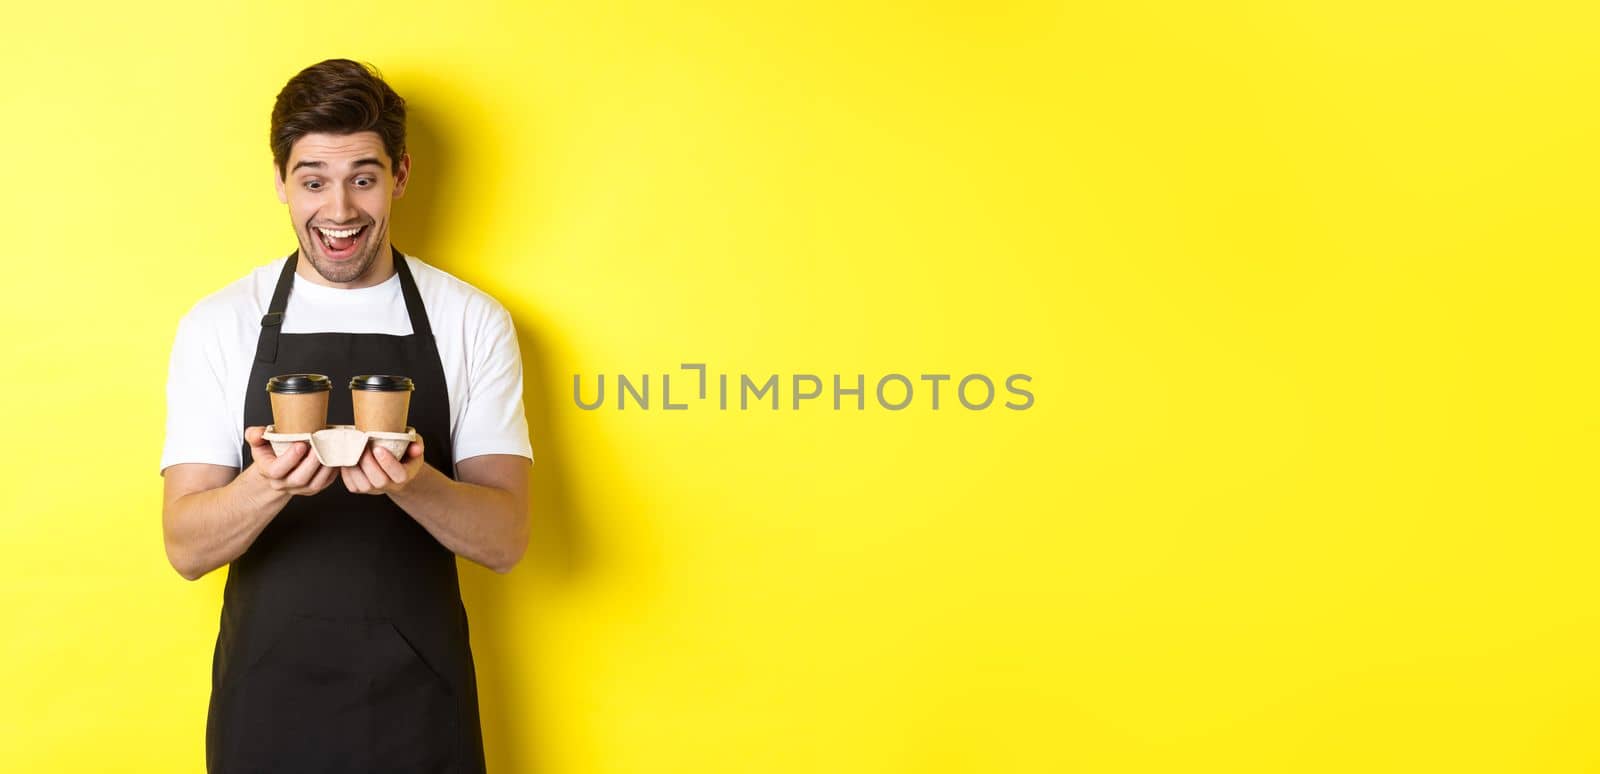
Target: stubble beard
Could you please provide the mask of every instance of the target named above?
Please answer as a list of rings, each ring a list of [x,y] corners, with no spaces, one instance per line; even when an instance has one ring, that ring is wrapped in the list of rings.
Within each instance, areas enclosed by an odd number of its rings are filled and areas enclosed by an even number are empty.
[[[301,253],[308,259],[315,270],[330,283],[350,283],[366,276],[376,261],[386,230],[378,231],[379,223],[368,227],[369,233],[365,235],[364,246],[359,254],[345,261],[333,262],[322,257],[320,237],[315,228],[307,227],[308,232],[301,236]],[[307,244],[307,240],[311,240],[315,244]]]

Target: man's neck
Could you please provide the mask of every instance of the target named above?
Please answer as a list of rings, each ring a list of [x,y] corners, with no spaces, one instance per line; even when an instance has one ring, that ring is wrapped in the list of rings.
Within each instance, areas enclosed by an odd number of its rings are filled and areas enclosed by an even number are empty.
[[[331,282],[319,273],[303,255],[296,262],[296,274],[305,281],[324,286],[342,289],[356,289],[374,286],[382,283],[396,272],[389,240],[385,239],[379,250],[378,255],[364,276],[358,277],[350,282],[340,283]]]

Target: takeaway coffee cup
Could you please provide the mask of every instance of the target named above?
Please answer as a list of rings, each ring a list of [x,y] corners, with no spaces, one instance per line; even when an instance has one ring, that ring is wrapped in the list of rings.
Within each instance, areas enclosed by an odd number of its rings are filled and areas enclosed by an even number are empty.
[[[350,380],[355,425],[358,430],[365,432],[385,432],[406,433],[410,397],[414,387],[412,380],[405,376],[391,375],[359,375]]]
[[[328,376],[320,374],[288,374],[271,377],[268,381],[266,388],[269,393],[274,422],[274,431],[281,434],[310,433],[323,429],[326,425],[328,404],[332,383]]]

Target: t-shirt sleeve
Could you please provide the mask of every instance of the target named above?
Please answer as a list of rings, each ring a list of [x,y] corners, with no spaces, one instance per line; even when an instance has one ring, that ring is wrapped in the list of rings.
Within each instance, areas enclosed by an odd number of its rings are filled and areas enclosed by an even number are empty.
[[[469,360],[465,403],[454,443],[454,462],[485,454],[510,454],[533,458],[523,401],[523,372],[517,336],[509,311],[497,303],[492,303],[486,311]]]
[[[233,424],[225,397],[223,357],[216,327],[205,325],[200,307],[195,307],[179,321],[171,353],[166,391],[165,439],[160,462],[162,472],[171,465],[183,463],[205,463],[238,468],[241,464],[242,438]]]

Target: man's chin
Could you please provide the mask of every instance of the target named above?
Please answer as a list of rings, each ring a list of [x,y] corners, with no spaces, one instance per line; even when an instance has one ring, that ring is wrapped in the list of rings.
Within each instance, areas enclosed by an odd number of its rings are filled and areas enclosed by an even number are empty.
[[[314,248],[310,250],[302,250],[318,274],[330,283],[347,283],[357,280],[365,274],[374,262],[374,255],[370,253],[353,257],[345,261],[334,262],[322,256]]]

